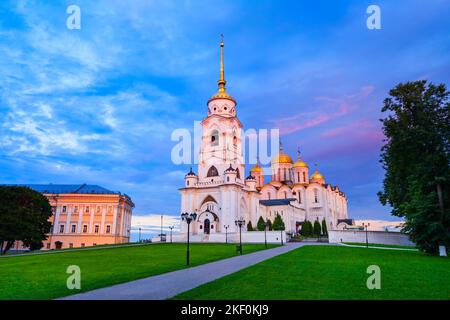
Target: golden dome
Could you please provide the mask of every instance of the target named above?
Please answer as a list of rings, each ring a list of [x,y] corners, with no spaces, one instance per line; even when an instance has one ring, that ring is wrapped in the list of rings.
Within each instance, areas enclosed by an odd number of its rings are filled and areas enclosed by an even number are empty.
[[[272,163],[288,163],[292,164],[293,163],[292,158],[288,155],[282,152],[279,152],[281,153],[277,155],[272,159]]]
[[[300,150],[296,151],[298,152],[297,161],[295,162],[293,166],[294,168],[299,167],[304,167],[308,168],[308,166],[305,162],[301,160],[300,154]]]
[[[256,163],[250,171],[251,172],[255,172],[262,173],[263,171],[263,169],[264,168],[260,167],[259,163]]]
[[[291,164],[293,163],[292,159],[288,154],[284,153],[282,145],[280,141],[280,149],[279,154],[273,157],[271,162],[272,164],[281,163],[287,163]]]
[[[316,169],[312,176],[311,175],[311,180],[324,180],[324,177],[319,173],[317,169]]]

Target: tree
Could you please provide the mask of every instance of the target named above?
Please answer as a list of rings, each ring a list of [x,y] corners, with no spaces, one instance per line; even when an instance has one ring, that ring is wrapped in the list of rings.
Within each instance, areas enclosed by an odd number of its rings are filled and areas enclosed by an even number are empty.
[[[381,203],[392,207],[392,215],[405,218],[404,232],[408,233],[411,239],[422,250],[429,253],[437,253],[439,245],[450,246],[450,155],[450,110],[449,93],[444,84],[436,85],[423,80],[398,85],[389,92],[390,97],[386,98],[382,110],[386,115],[382,122],[384,135],[386,136],[385,143],[381,150],[381,162],[386,171],[383,183],[383,190],[378,193]]]
[[[328,236],[327,225],[325,219],[323,219],[322,222],[322,233],[324,236]]]
[[[277,213],[277,214],[274,220],[273,225],[273,230],[285,230],[285,225],[283,221],[281,216]]]
[[[0,186],[0,254],[5,254],[13,245],[15,241],[22,241],[25,246],[33,250],[42,248],[43,244],[42,241],[47,238],[46,234],[50,232],[51,224],[48,220],[52,215],[52,210],[47,198],[40,193],[26,187],[4,186]]]
[[[265,227],[266,229],[266,224],[263,218],[261,217],[263,216],[260,216],[257,222],[257,230],[260,231],[264,231]]]
[[[251,221],[249,221],[247,225],[247,231],[254,231]]]
[[[321,227],[321,225],[317,218],[314,223],[313,230],[313,234],[318,237],[320,237],[320,236],[322,232]]]
[[[268,231],[272,231],[273,229],[273,225],[271,220],[269,218],[268,221]]]
[[[311,234],[310,226],[309,221],[305,219],[305,220],[302,225],[301,231],[300,232],[302,236],[310,236]]]

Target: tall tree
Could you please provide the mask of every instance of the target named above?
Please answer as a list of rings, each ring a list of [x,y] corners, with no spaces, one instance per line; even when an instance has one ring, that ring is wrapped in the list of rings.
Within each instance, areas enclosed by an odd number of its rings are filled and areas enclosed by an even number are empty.
[[[283,221],[281,216],[277,213],[277,214],[274,220],[273,225],[273,230],[285,230],[285,225]]]
[[[326,222],[324,218],[322,221],[322,233],[324,236],[328,236],[328,234]]]
[[[312,233],[311,226],[309,221],[305,219],[305,220],[302,225],[301,232],[300,232],[302,236],[310,236]]]
[[[247,231],[254,231],[251,221],[249,221],[247,225]]]
[[[436,253],[439,245],[450,246],[450,152],[450,106],[449,97],[450,93],[443,84],[437,85],[423,81],[416,81],[398,85],[389,92],[390,96],[384,100],[382,111],[386,113],[385,118],[381,119],[386,140],[381,152],[381,162],[386,171],[383,186],[383,191],[379,192],[379,197],[382,204],[392,206],[392,215],[404,218],[406,222],[403,230],[408,233],[412,241],[425,252]]]
[[[321,233],[322,233],[321,226],[320,222],[316,219],[314,223],[313,230],[313,234],[318,237],[320,237]]]
[[[263,216],[260,216],[257,222],[257,230],[260,231],[264,231],[265,227],[266,229],[266,224],[263,218],[261,217]]]
[[[26,187],[4,186],[0,186],[0,254],[5,254],[13,245],[15,241],[22,241],[25,246],[33,250],[42,248],[43,244],[42,241],[47,238],[46,234],[50,232],[51,224],[48,220],[52,215],[52,210],[47,198],[40,193]]]

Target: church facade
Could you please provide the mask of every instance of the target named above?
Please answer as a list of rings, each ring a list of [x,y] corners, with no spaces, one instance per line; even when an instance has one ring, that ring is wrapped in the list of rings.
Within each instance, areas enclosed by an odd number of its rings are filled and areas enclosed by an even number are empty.
[[[240,232],[235,223],[237,219],[245,219],[245,226],[249,221],[255,227],[259,218],[273,221],[278,214],[282,218],[287,233],[297,234],[305,218],[312,222],[325,220],[329,229],[343,228],[345,224],[351,224],[347,211],[347,200],[345,194],[336,186],[326,183],[324,176],[316,170],[310,175],[309,167],[301,158],[299,154],[295,162],[281,147],[278,154],[271,161],[270,175],[265,176],[263,168],[257,163],[246,176],[242,149],[243,127],[237,116],[236,101],[226,90],[223,53],[224,45],[223,40],[220,45],[220,78],[218,82],[218,92],[208,100],[206,118],[201,122],[202,134],[197,174],[192,169],[186,174],[184,187],[180,189],[181,195],[181,212],[196,213],[197,217],[190,225],[190,233],[202,241],[216,239],[219,234]],[[187,224],[181,221],[181,234],[187,234]],[[243,231],[248,229],[244,226]]]

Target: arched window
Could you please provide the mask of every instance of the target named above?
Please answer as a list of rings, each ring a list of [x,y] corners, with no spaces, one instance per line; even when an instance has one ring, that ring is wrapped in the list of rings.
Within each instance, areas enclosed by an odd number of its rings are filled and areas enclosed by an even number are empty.
[[[300,174],[301,173],[297,172],[297,182],[300,183]]]
[[[306,174],[307,173],[303,172],[303,182],[306,183]]]
[[[218,146],[219,144],[219,132],[217,130],[213,130],[211,136],[211,146]]]
[[[314,202],[317,203],[318,203],[318,190],[316,189],[314,189]]]
[[[211,166],[208,171],[207,176],[208,177],[214,177],[219,175],[218,172],[217,168],[215,166]]]
[[[240,172],[238,168],[236,168],[236,176],[239,180],[240,178]]]
[[[301,196],[301,192],[302,191],[298,190],[298,201],[301,205],[302,201]]]

